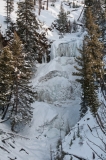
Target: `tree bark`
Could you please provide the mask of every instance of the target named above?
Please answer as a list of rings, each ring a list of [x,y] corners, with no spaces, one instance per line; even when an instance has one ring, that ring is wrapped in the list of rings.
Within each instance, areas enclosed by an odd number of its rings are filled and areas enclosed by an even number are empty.
[[[48,10],[48,0],[47,1],[47,5],[46,10]]]

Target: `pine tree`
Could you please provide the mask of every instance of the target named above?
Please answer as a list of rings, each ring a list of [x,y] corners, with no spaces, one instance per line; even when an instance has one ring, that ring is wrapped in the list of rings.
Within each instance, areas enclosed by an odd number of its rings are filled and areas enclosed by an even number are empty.
[[[7,112],[10,102],[12,91],[13,80],[12,76],[14,68],[12,64],[13,58],[12,52],[11,52],[9,47],[8,46],[4,48],[3,47],[2,53],[0,55],[0,105],[4,112],[3,113],[3,114]]]
[[[29,123],[32,117],[32,110],[31,103],[33,103],[35,99],[35,93],[31,85],[29,85],[30,83],[30,79],[32,75],[32,74],[29,63],[26,61],[25,60],[25,55],[23,52],[23,47],[22,43],[16,33],[15,31],[14,35],[14,39],[9,43],[10,50],[12,51],[13,59],[14,72],[13,77],[13,89],[11,101],[13,101],[10,103],[14,105],[12,106],[11,111],[11,121],[12,127],[10,128],[14,131],[15,126],[21,123],[24,124]]]
[[[0,106],[4,108],[4,113],[3,111],[2,119],[3,119],[8,116],[10,117],[11,125],[12,123],[11,128],[13,132],[18,124],[24,124],[29,123],[32,117],[32,110],[31,103],[33,103],[35,99],[35,93],[33,90],[32,86],[30,85],[30,81],[32,74],[31,68],[29,62],[27,61],[25,61],[25,55],[23,52],[23,47],[22,43],[16,33],[15,31],[14,35],[14,39],[10,41],[9,46],[8,46],[4,48],[2,53],[0,56]]]
[[[93,5],[94,1],[95,0],[85,0],[85,5],[89,7]]]
[[[36,42],[37,56],[36,61],[37,59],[39,63],[45,62],[49,62],[50,60],[50,50],[49,50],[51,45],[50,44],[50,43],[46,37],[46,34],[43,32],[39,34],[34,35],[36,36]]]
[[[31,59],[35,58],[36,54],[36,50],[35,35],[36,30],[40,29],[39,28],[39,22],[38,22],[34,13],[34,7],[33,0],[29,1],[30,0],[26,0],[18,3],[17,19],[16,22],[17,20],[17,32],[25,46],[26,51],[30,53],[28,53],[28,58]]]
[[[34,5],[33,0],[25,0],[24,2],[20,2],[18,3],[17,20],[17,32],[25,46],[25,49],[28,54],[27,55],[27,59],[28,59],[33,62],[34,60],[39,59],[40,55],[41,55],[41,60],[43,55],[42,54],[47,54],[49,46],[49,43],[46,37],[44,32],[40,32],[41,24],[37,19],[34,12]],[[43,53],[41,52],[44,51]]]
[[[95,116],[100,105],[98,98],[97,92],[96,91],[96,87],[95,87],[93,79],[89,79],[90,83],[89,81],[88,94],[88,105],[90,108],[90,110],[93,115],[94,116]],[[92,80],[92,81],[91,82],[91,80]]]
[[[14,0],[5,0],[6,2],[6,7],[5,5],[6,11],[6,19],[7,25],[8,27],[8,23],[9,23],[11,19],[10,15],[13,10],[14,6]]]
[[[91,111],[95,117],[95,115],[99,106],[99,102],[96,90],[96,86],[95,83],[97,80],[97,78],[102,78],[104,73],[103,68],[103,63],[102,59],[103,55],[102,51],[103,49],[103,44],[99,41],[100,35],[100,31],[99,27],[96,23],[96,18],[92,13],[92,11],[90,7],[89,6],[86,10],[85,14],[86,16],[86,26],[88,33],[88,35],[86,39],[87,46],[86,47],[88,63],[87,70],[87,80],[88,84],[87,97],[87,105],[90,107]]]
[[[12,40],[14,36],[14,32],[16,31],[16,24],[13,22],[11,20],[6,31],[6,37],[5,37],[7,41],[8,41]]]
[[[87,93],[86,91],[87,97],[87,106],[89,106],[91,111],[94,116],[95,116],[99,107],[99,102],[98,98],[97,91],[96,92],[97,86],[96,87],[95,83],[94,73],[91,66],[91,57],[89,57],[89,53],[88,52],[88,57],[89,61],[87,71]]]
[[[100,36],[100,30],[97,24],[95,24],[95,19],[92,14],[92,12],[90,8],[90,7],[86,9],[86,27],[88,32],[87,41],[87,50],[89,54],[89,56],[91,60],[90,64],[92,69],[93,69],[93,71],[96,76],[96,78],[104,77],[103,76],[103,60],[102,62],[103,55],[102,50],[103,52],[103,42],[102,44],[99,40]]]
[[[68,31],[68,20],[67,15],[64,10],[62,3],[61,2],[60,11],[58,17],[57,21],[56,19],[57,25],[57,29],[62,33],[67,33]]]
[[[86,50],[86,46],[87,44],[85,43],[86,39],[86,36],[83,41],[83,44],[82,49],[79,49],[80,56],[76,57],[75,61],[77,62],[78,66],[75,66],[75,68],[77,71],[78,72],[73,72],[73,75],[80,77],[79,78],[75,80],[78,81],[81,85],[82,93],[81,97],[81,101],[80,105],[81,103],[80,116],[82,117],[84,116],[87,110],[87,105],[88,95],[87,90],[88,92],[88,80],[87,76],[88,72],[87,70],[88,66],[89,59],[88,61]]]
[[[82,92],[81,103],[81,109],[80,116],[83,117],[87,110],[87,107],[90,107],[91,111],[95,117],[95,113],[96,113],[99,106],[99,102],[98,97],[96,92],[96,88],[95,83],[94,74],[92,69],[90,53],[88,52],[88,48],[87,37],[85,37],[83,44],[83,49],[81,50],[79,50],[81,55],[82,56],[80,56],[76,58],[76,62],[78,63],[79,67],[75,66],[75,67],[77,71],[77,72],[72,73],[75,75],[80,77],[78,78],[80,79],[76,79],[77,81],[81,83]]]

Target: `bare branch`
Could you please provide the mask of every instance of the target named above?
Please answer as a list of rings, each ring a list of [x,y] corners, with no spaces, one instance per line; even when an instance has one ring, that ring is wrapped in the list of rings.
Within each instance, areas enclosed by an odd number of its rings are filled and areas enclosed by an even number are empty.
[[[95,143],[89,139],[87,138],[89,137],[86,137],[88,140],[90,142],[96,146],[100,149],[105,153],[106,153],[106,151],[99,146]]]
[[[94,152],[100,159],[105,160],[100,156],[99,156],[95,150],[87,143],[87,144]]]

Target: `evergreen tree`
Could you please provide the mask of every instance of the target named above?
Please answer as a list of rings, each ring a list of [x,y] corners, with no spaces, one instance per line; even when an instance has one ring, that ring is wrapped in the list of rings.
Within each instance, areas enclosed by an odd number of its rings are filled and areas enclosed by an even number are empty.
[[[37,54],[36,61],[37,59],[39,63],[45,62],[49,62],[50,60],[50,50],[49,50],[51,45],[50,44],[50,43],[46,37],[46,34],[43,32],[39,34],[34,35],[37,37],[35,37],[36,43]]]
[[[11,100],[13,105],[11,109],[11,116],[12,130],[14,130],[14,128],[17,124],[21,123],[25,124],[29,122],[31,120],[32,116],[32,110],[31,103],[33,103],[35,99],[35,93],[31,85],[29,85],[32,74],[29,63],[26,61],[25,60],[25,55],[23,52],[22,44],[15,31],[14,35],[14,39],[9,43],[10,50],[12,51],[13,59],[14,72],[13,77],[13,89],[12,96]]]
[[[39,59],[40,55],[45,54],[47,54],[49,46],[49,43],[46,37],[44,32],[40,33],[40,30],[41,24],[36,18],[34,11],[34,5],[33,0],[25,0],[24,2],[20,2],[18,3],[17,20],[17,32],[20,37],[22,41],[25,45],[25,49],[28,54],[27,55],[27,59],[31,60],[29,61],[34,61],[35,59]],[[42,50],[44,51],[42,54]],[[42,57],[41,58],[42,60]]]
[[[91,62],[92,60],[88,51],[87,56],[88,61],[87,72],[87,78],[86,83],[87,81],[87,88],[86,89],[87,93],[86,91],[87,97],[87,106],[89,106],[91,111],[93,114],[95,116],[97,112],[97,110],[99,107],[99,102],[97,93],[96,89],[97,91],[97,86],[95,85],[95,81],[94,72],[92,68]]]
[[[6,19],[7,25],[8,27],[8,22],[9,24],[11,18],[10,15],[13,10],[14,6],[14,0],[5,0],[6,2],[6,7],[5,5],[6,11]]]
[[[77,63],[81,66],[81,68],[77,67],[74,68],[76,68],[78,72],[73,74],[81,77],[81,79],[77,80],[81,83],[82,89],[82,96],[81,109],[81,113],[84,113],[86,110],[86,106],[89,106],[94,116],[95,116],[96,113],[99,106],[99,102],[96,90],[95,80],[96,81],[99,76],[99,78],[103,77],[103,69],[102,56],[102,52],[103,46],[101,42],[99,40],[100,35],[100,31],[98,26],[99,25],[95,24],[95,20],[92,14],[91,8],[89,7],[88,6],[85,13],[86,19],[86,29],[87,27],[88,34],[84,40],[83,50],[81,51],[80,49],[81,57],[76,58]]]
[[[68,31],[68,20],[67,15],[64,10],[62,3],[61,2],[60,11],[58,17],[57,21],[56,19],[57,25],[57,29],[62,33],[67,33]]]
[[[88,35],[86,39],[87,46],[86,47],[87,55],[88,63],[87,72],[88,89],[87,93],[88,97],[87,99],[87,103],[95,117],[95,113],[96,113],[99,106],[99,103],[97,95],[95,82],[96,82],[98,77],[101,78],[102,78],[104,73],[103,72],[103,63],[102,59],[103,55],[102,51],[103,49],[103,45],[100,41],[99,39],[100,37],[100,31],[99,27],[96,22],[97,22],[96,19],[95,15],[94,15],[92,10],[91,7],[87,7],[85,14],[86,18],[86,26],[88,33]]]
[[[36,30],[40,29],[39,28],[39,24],[34,13],[34,7],[33,0],[29,1],[30,0],[24,0],[26,1],[22,1],[18,3],[17,20],[17,32],[20,37],[22,41],[25,45],[26,52],[30,52],[28,54],[28,58],[31,59],[35,59],[36,53],[37,55],[36,51],[35,34]]]
[[[87,95],[88,87],[88,81],[87,77],[88,71],[87,73],[88,62],[86,50],[86,43],[84,41],[86,41],[86,38],[84,38],[83,44],[82,49],[79,49],[80,56],[76,57],[75,61],[77,62],[78,66],[75,66],[75,68],[77,71],[78,72],[73,72],[73,75],[81,77],[75,80],[78,81],[81,85],[82,92],[81,99],[81,104],[80,115],[82,118],[85,114],[87,110],[87,106],[88,94]]]
[[[89,7],[93,5],[94,1],[95,0],[85,0],[85,5]]]
[[[10,41],[9,46],[8,46],[4,48],[2,53],[0,56],[0,107],[1,105],[4,109],[3,116],[2,114],[2,119],[3,119],[8,116],[10,117],[11,123],[12,124],[11,128],[14,132],[15,127],[19,124],[24,124],[29,123],[32,117],[32,110],[31,103],[33,103],[35,99],[35,93],[33,90],[32,86],[30,85],[30,81],[32,74],[31,68],[29,62],[27,61],[25,61],[25,55],[23,52],[23,46],[19,38],[15,32],[14,35],[14,39]]]
[[[89,56],[91,60],[90,64],[94,74],[96,75],[96,78],[100,77],[99,78],[103,77],[103,63],[102,59],[103,55],[102,50],[103,52],[103,42],[102,44],[99,40],[100,36],[100,30],[97,24],[95,24],[95,19],[92,14],[92,12],[89,6],[86,10],[86,27],[88,32],[87,41],[87,50],[89,54]]]
[[[94,83],[93,76],[92,79],[89,79],[88,86],[89,84],[88,89],[88,93],[87,91],[88,95],[88,105],[90,108],[91,113],[92,111],[93,116],[95,116],[100,105],[98,98],[97,92],[96,91],[96,87]]]
[[[84,49],[80,50],[79,49],[81,56],[77,57],[76,60],[76,61],[80,67],[75,66],[75,67],[77,71],[77,72],[72,73],[77,76],[80,76],[80,78],[76,80],[81,83],[82,92],[81,103],[81,111],[80,113],[81,117],[85,114],[87,110],[87,106],[89,106],[91,110],[91,111],[95,117],[95,113],[96,113],[99,106],[99,103],[96,91],[95,80],[94,81],[94,76],[91,63],[91,59],[90,55],[88,51],[87,44],[88,46],[87,39],[86,37],[84,40],[83,47],[83,48]]]
[[[0,55],[0,105],[4,112],[8,112],[7,111],[10,101],[12,92],[12,88],[13,82],[12,76],[14,68],[12,64],[13,58],[12,52],[10,50],[8,46],[4,48],[3,47],[2,53]]]
[[[5,36],[6,40],[8,40],[9,41],[13,39],[14,35],[14,33],[16,30],[16,24],[11,21],[10,22],[6,31],[6,38]]]

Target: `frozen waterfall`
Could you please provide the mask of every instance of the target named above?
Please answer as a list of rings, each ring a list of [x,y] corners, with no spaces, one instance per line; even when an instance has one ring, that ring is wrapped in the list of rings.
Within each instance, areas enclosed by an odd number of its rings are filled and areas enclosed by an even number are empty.
[[[61,56],[70,57],[74,57],[78,55],[78,50],[79,46],[81,43],[81,41],[74,39],[75,40],[65,41],[54,41],[51,47],[51,56],[50,54],[51,58],[52,59],[53,59],[57,57],[63,57]]]

